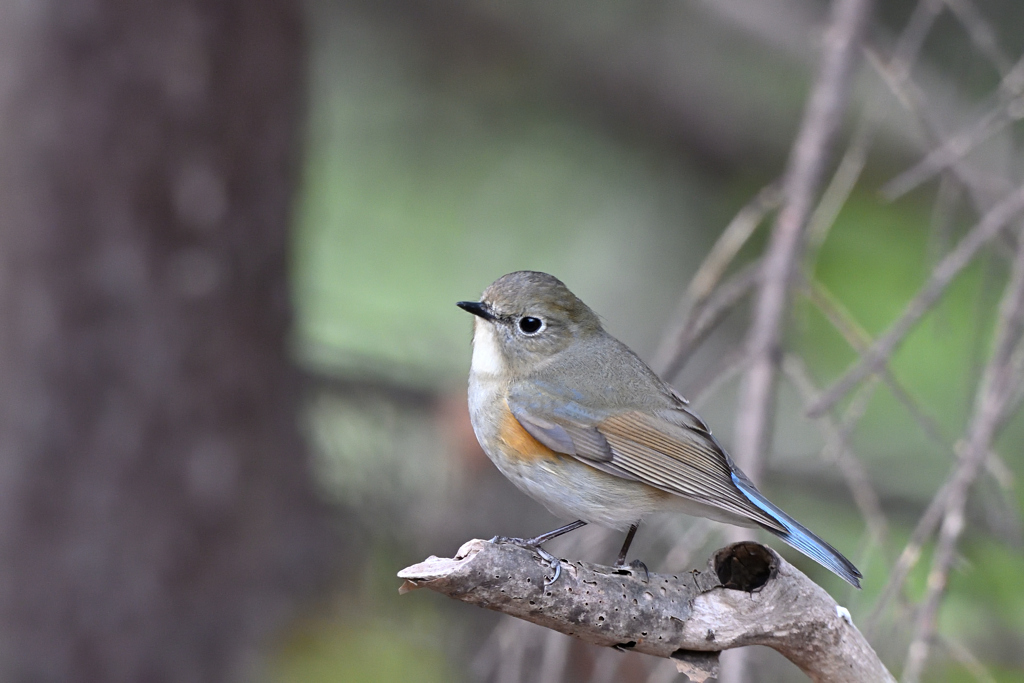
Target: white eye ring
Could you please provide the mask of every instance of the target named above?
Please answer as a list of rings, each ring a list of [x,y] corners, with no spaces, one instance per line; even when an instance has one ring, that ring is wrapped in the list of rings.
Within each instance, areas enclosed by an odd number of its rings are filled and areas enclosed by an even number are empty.
[[[532,316],[525,316],[520,318],[517,324],[518,329],[524,334],[528,336],[533,336],[541,332],[546,328],[546,324],[543,319]]]

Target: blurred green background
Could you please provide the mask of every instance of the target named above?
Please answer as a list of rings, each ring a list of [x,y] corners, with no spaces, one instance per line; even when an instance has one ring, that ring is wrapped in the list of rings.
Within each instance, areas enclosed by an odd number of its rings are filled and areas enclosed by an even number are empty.
[[[422,591],[399,598],[395,571],[430,554],[451,555],[468,538],[540,533],[556,521],[500,478],[475,445],[464,406],[471,321],[453,302],[474,298],[497,276],[530,268],[553,273],[604,317],[607,329],[650,360],[691,277],[730,218],[781,171],[804,105],[824,3],[594,2],[585,8],[562,2],[345,2],[309,1],[310,65],[304,180],[296,213],[293,259],[296,356],[314,379],[304,420],[317,453],[319,483],[359,533],[360,548],[331,602],[317,607],[281,643],[274,675],[281,682],[482,680],[496,616]],[[824,570],[776,543],[775,547],[850,607],[858,624],[866,621],[906,538],[955,459],[952,446],[963,434],[1008,268],[995,248],[970,266],[898,350],[891,369],[943,437],[937,443],[883,383],[875,389],[851,442],[881,498],[890,533],[881,546],[869,543],[867,529],[834,463],[820,457],[825,441],[791,384],[782,381],[775,439],[763,487],[774,500],[849,554],[865,573],[865,590],[854,594]],[[935,219],[936,181],[892,203],[882,199],[878,188],[920,157],[920,136],[869,67],[864,67],[851,105],[848,133],[864,111],[878,111],[878,136],[858,184],[811,264],[813,275],[872,338],[884,331],[923,283],[933,265],[976,219],[967,206]],[[997,444],[1007,469],[978,481],[953,583],[941,612],[941,636],[973,653],[985,676],[939,645],[929,681],[1024,680],[1024,557],[1019,526],[1022,422],[1014,417]],[[988,106],[999,76],[949,11],[931,31],[915,75],[930,85],[951,131]],[[798,296],[786,344],[804,358],[819,388],[835,380],[857,356],[816,307]],[[673,381],[685,394],[741,343],[749,313],[744,304],[717,330]],[[891,668],[900,669],[912,620],[899,605],[884,614],[871,639]],[[1009,1],[979,3],[1008,54],[1019,55],[1024,36],[1024,5]],[[737,380],[732,378],[696,406],[729,447]],[[977,164],[1011,174],[1020,171],[1019,134],[1012,127],[979,150]],[[654,570],[685,571],[660,564],[668,540],[683,534],[689,519],[659,521],[635,548]],[[917,3],[880,3],[873,39],[890,46]],[[802,680],[782,658],[761,652],[761,681]],[[594,655],[582,650],[571,656],[566,680],[590,680]],[[923,594],[928,549],[907,590],[913,600]],[[737,266],[756,257],[765,242],[763,226],[740,255]],[[621,680],[648,680],[643,664],[622,666]],[[693,554],[695,566],[722,540],[713,534]],[[583,548],[584,559],[608,562],[611,549]]]

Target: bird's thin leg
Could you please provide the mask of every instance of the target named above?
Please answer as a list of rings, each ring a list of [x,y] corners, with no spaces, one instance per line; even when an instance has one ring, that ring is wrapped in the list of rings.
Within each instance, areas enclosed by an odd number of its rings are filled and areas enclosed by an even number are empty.
[[[545,586],[553,584],[560,577],[561,565],[560,560],[542,548],[541,544],[581,527],[588,523],[579,519],[554,530],[529,539],[499,536],[492,537],[490,543],[511,544],[534,550],[555,570],[554,576],[549,580],[545,580]]]
[[[581,527],[588,523],[579,519],[554,530],[529,539],[514,537],[496,536],[491,539],[491,543],[511,544],[533,549],[537,548],[542,544],[557,537]]]
[[[617,559],[616,567],[625,567],[625,560],[630,546],[640,523],[638,522],[631,525]]]
[[[540,535],[525,542],[526,545],[530,545],[537,546],[564,534],[586,525],[588,523],[579,519],[556,529]]]
[[[625,560],[628,551],[639,525],[639,521],[630,527],[615,566],[621,568],[619,573],[626,573],[625,566]],[[645,564],[638,559],[629,564],[630,568],[643,572],[644,582],[649,581],[649,573]]]

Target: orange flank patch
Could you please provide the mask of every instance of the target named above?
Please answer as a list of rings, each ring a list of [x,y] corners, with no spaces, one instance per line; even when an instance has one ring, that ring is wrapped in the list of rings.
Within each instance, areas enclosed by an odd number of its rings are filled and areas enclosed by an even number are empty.
[[[556,453],[530,435],[509,410],[505,412],[499,428],[498,437],[504,446],[505,456],[510,459],[519,459],[528,461],[546,458],[553,459],[559,457]]]

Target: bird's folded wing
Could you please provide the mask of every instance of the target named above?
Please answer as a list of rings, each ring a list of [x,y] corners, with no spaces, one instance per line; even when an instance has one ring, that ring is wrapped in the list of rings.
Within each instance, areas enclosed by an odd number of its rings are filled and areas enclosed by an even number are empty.
[[[535,402],[529,408],[512,396],[508,404],[516,418],[529,433],[554,451],[573,456],[597,468],[619,477],[639,481],[661,489],[732,513],[756,522],[770,529],[784,531],[776,520],[750,501],[734,483],[731,462],[701,422],[688,411],[667,410],[652,414],[640,411],[625,411],[591,422],[574,410],[546,410]]]

